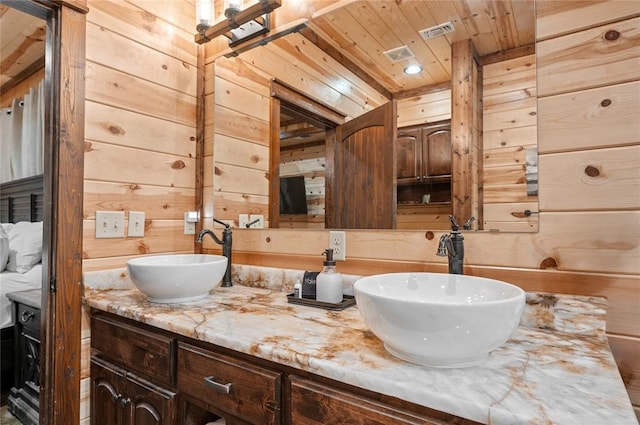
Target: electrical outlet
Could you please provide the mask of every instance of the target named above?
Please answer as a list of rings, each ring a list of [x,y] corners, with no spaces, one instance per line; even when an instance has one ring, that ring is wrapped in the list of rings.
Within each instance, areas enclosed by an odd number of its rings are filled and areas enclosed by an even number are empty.
[[[195,235],[195,230],[197,222],[197,220],[193,222],[193,215],[189,212],[185,212],[184,215],[184,234],[187,235]]]
[[[96,211],[95,238],[124,238],[124,217],[125,215],[123,211]]]
[[[243,228],[241,229],[247,228],[246,225],[249,221],[249,215],[247,214],[239,214],[238,224],[239,228]]]
[[[333,249],[334,257],[335,260],[346,261],[346,235],[344,231],[330,231],[329,238],[330,241],[329,248]]]
[[[128,234],[129,237],[143,237],[145,228],[145,213],[141,212],[129,211]]]
[[[250,228],[257,229],[263,229],[264,227],[264,216],[262,215],[249,215],[249,223],[254,222],[252,221],[259,220],[251,225]]]

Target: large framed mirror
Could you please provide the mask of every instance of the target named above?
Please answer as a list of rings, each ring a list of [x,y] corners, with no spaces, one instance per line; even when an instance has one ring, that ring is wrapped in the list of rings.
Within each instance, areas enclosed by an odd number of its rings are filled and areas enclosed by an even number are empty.
[[[419,230],[448,230],[449,203],[466,202],[468,195],[458,192],[459,185],[470,187],[479,195],[471,200],[479,214],[475,229],[506,232],[537,232],[537,142],[534,1],[477,2],[453,1],[434,4],[430,2],[411,2],[355,1],[313,17],[303,29],[231,58],[216,59],[216,81],[239,86],[237,91],[255,91],[255,84],[268,85],[272,79],[278,80],[351,120],[391,100],[398,101],[397,134],[402,136],[396,150],[406,172],[407,163],[422,171],[428,163],[433,170],[415,176],[420,181],[410,182],[402,175],[397,182],[396,229]],[[446,170],[457,162],[460,152],[452,151],[450,164],[439,162],[443,136],[434,140],[429,127],[454,121],[455,105],[466,100],[452,98],[452,63],[456,61],[452,45],[470,40],[477,65],[480,96],[473,104],[482,117],[472,130],[482,136],[480,148],[471,149],[479,160],[471,166],[466,176],[449,175]],[[271,149],[275,135],[286,140],[282,157],[290,161],[280,164],[287,177],[303,177],[308,195],[307,216],[286,214],[284,220],[268,211],[269,200],[253,181],[244,186],[239,184],[231,191],[244,193],[246,199],[255,199],[248,207],[227,208],[215,216],[237,223],[235,212],[263,212],[267,223],[278,227],[317,228],[322,221],[317,207],[325,202],[318,184],[323,170],[317,169],[291,174],[297,162],[308,160],[311,149],[302,143],[295,159],[291,128],[304,129],[305,123],[291,121],[291,115],[282,110],[285,126],[271,130]],[[253,81],[243,81],[243,74],[234,81],[226,77],[232,68],[251,76]],[[421,64],[423,73],[408,76],[402,70],[410,64]],[[241,129],[235,132],[223,128],[226,143],[231,138],[245,139]],[[215,108],[228,108],[227,99],[216,90]],[[268,173],[279,180],[272,164]],[[262,115],[268,126],[276,121]],[[225,192],[224,180],[216,192]],[[410,144],[406,137],[408,133],[415,133]],[[311,159],[318,165],[324,161],[319,157]],[[259,91],[264,105],[264,91]],[[325,171],[332,165],[324,163]]]

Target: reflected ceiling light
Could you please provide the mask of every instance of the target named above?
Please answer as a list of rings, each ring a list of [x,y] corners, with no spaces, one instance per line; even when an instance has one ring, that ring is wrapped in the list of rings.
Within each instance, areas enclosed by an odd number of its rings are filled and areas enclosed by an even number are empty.
[[[413,75],[418,74],[423,71],[423,68],[421,66],[417,65],[410,65],[404,68],[404,73],[408,75]]]
[[[213,9],[212,0],[196,0],[197,24],[196,28],[198,32],[195,37],[196,43],[201,44],[209,41],[223,34],[228,40],[229,46],[232,47],[245,41],[270,31],[270,24],[269,13],[281,6],[282,0],[260,0],[242,10],[242,0],[225,0],[224,5],[224,19],[214,24],[212,18],[207,25],[205,17],[207,13],[213,14]],[[208,3],[209,6],[201,6],[201,3]]]

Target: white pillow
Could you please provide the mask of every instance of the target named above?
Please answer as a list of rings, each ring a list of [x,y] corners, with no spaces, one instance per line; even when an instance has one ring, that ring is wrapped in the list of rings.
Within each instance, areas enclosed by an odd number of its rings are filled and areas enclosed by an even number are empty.
[[[1,226],[7,234],[8,235],[15,224],[13,223],[2,223]]]
[[[9,233],[9,243],[10,251],[6,269],[13,272],[24,273],[28,271],[35,265],[41,262],[42,254],[43,226],[42,222],[17,222],[11,229]]]
[[[6,267],[9,254],[9,237],[7,233],[4,229],[4,226],[0,226],[0,272],[4,271]]]

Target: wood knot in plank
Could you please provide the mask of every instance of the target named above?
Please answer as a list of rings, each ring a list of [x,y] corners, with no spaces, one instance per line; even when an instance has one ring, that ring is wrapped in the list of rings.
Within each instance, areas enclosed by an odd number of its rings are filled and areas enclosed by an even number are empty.
[[[90,152],[94,150],[92,146],[92,143],[84,141],[84,152],[86,153]]]
[[[144,243],[145,242],[140,241],[137,246],[137,251],[142,254],[144,254],[149,253],[149,246]]]
[[[220,168],[216,167],[214,167],[214,174],[219,176],[223,174],[223,172]]]
[[[259,155],[254,155],[256,154],[252,155],[251,156],[250,158],[251,162],[252,162],[257,164],[260,160],[260,159]]]
[[[601,101],[600,105],[603,107],[607,107],[611,105],[612,103],[611,99],[605,99]]]
[[[587,176],[592,177],[597,177],[600,175],[600,171],[597,167],[590,165],[588,165],[585,169],[584,171]]]
[[[547,269],[557,269],[558,265],[556,260],[552,257],[548,257],[543,260],[540,264],[540,269],[544,270]]]
[[[608,41],[613,41],[617,40],[620,36],[620,32],[616,30],[609,30],[604,34],[604,38]]]
[[[435,236],[433,232],[431,231],[427,231],[425,234],[425,238],[428,240],[433,240]]]
[[[184,169],[186,166],[186,164],[181,160],[175,160],[171,166],[172,169]]]
[[[134,191],[140,189],[140,186],[138,184],[132,183],[129,186],[129,190]]]
[[[122,135],[126,134],[126,131],[121,127],[114,124],[107,124],[106,127],[109,132],[114,135]]]

